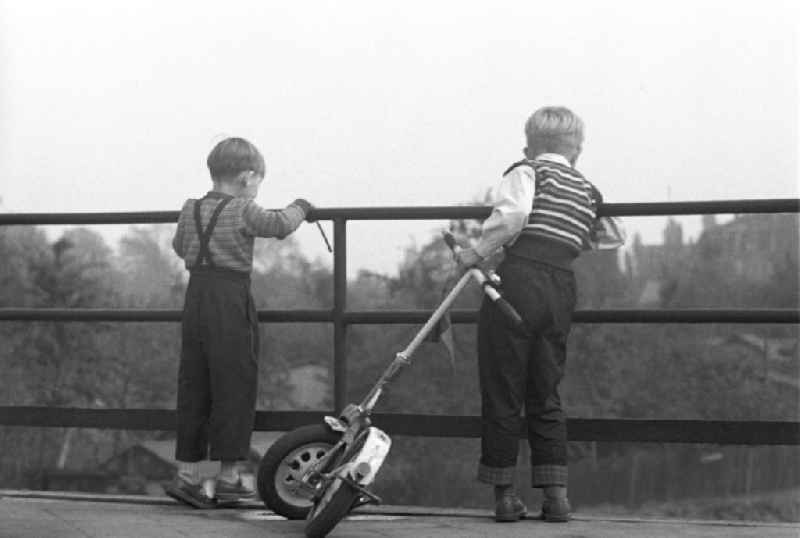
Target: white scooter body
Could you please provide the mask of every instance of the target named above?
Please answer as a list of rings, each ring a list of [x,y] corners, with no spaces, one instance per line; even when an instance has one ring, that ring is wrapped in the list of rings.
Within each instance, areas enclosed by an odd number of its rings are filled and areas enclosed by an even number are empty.
[[[366,434],[366,438],[362,447],[356,455],[347,463],[342,468],[341,472],[346,473],[348,477],[357,483],[363,486],[367,486],[373,482],[389,451],[391,446],[391,440],[387,434],[378,428],[370,426]]]

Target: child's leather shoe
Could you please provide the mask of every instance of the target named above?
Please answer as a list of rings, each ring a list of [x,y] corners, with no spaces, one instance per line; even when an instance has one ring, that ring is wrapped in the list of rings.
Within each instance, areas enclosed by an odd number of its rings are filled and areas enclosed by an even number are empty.
[[[547,522],[568,522],[571,518],[571,507],[568,499],[566,497],[562,498],[554,498],[550,499],[546,498],[543,502],[540,518],[541,519]]]
[[[218,502],[223,503],[229,503],[252,499],[255,497],[255,490],[245,485],[240,477],[233,483],[220,479],[216,480],[215,495]]]
[[[500,522],[514,522],[524,518],[526,516],[527,510],[524,504],[516,494],[507,494],[509,495],[504,495],[496,502],[495,511],[495,521]]]
[[[216,504],[215,500],[207,496],[202,483],[198,484],[191,484],[177,476],[172,482],[164,486],[164,490],[166,494],[180,502],[195,508],[204,509],[214,508]]]

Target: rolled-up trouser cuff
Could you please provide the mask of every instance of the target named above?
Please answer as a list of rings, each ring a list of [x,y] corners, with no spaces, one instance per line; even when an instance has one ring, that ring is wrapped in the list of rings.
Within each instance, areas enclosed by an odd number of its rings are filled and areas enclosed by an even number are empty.
[[[499,485],[503,485],[512,484],[514,481],[515,471],[515,467],[490,467],[483,464],[479,464],[478,469],[477,480],[486,484]]]
[[[548,465],[536,465],[532,467],[532,487],[537,488],[549,486],[567,486],[568,474],[567,466],[563,465],[556,465],[550,464]]]

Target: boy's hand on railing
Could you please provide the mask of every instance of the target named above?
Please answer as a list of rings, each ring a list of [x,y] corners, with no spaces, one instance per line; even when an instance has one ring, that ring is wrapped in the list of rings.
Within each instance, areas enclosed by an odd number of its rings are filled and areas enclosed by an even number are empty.
[[[463,248],[465,249],[460,249],[455,253],[455,257],[457,262],[464,267],[471,267],[475,266],[480,263],[483,259],[475,250],[474,248]]]
[[[309,211],[306,214],[306,218],[305,220],[310,223],[318,222],[317,221],[317,219],[313,216],[313,212],[315,208],[312,204],[308,204],[310,205]]]
[[[304,211],[305,215],[305,220],[308,222],[313,222],[317,220],[310,216],[314,209],[314,205],[309,202],[305,199],[301,198],[297,198],[292,204],[298,206]]]
[[[456,262],[461,266],[466,269],[474,266],[481,262],[483,259],[473,248],[465,246],[459,245],[457,240],[451,232],[447,231],[443,231],[443,239],[454,255]]]

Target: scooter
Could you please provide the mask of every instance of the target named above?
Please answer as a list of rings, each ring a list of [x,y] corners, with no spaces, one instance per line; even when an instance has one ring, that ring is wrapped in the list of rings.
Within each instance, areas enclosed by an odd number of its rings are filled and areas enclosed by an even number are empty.
[[[469,282],[474,279],[482,286],[484,292],[503,313],[515,331],[525,332],[524,324],[519,314],[500,294],[500,278],[493,272],[471,267],[460,278],[406,348],[398,353],[360,404],[347,404],[338,417],[326,416],[323,424],[303,426],[287,433],[277,440],[265,453],[258,467],[257,485],[260,496],[265,505],[276,513],[289,519],[306,519],[305,533],[308,538],[324,537],[352,510],[362,505],[380,503],[381,499],[369,490],[391,447],[391,439],[384,431],[372,425],[371,414],[385,388],[411,361],[411,357]],[[448,231],[443,238],[454,254],[458,249],[455,239]]]

